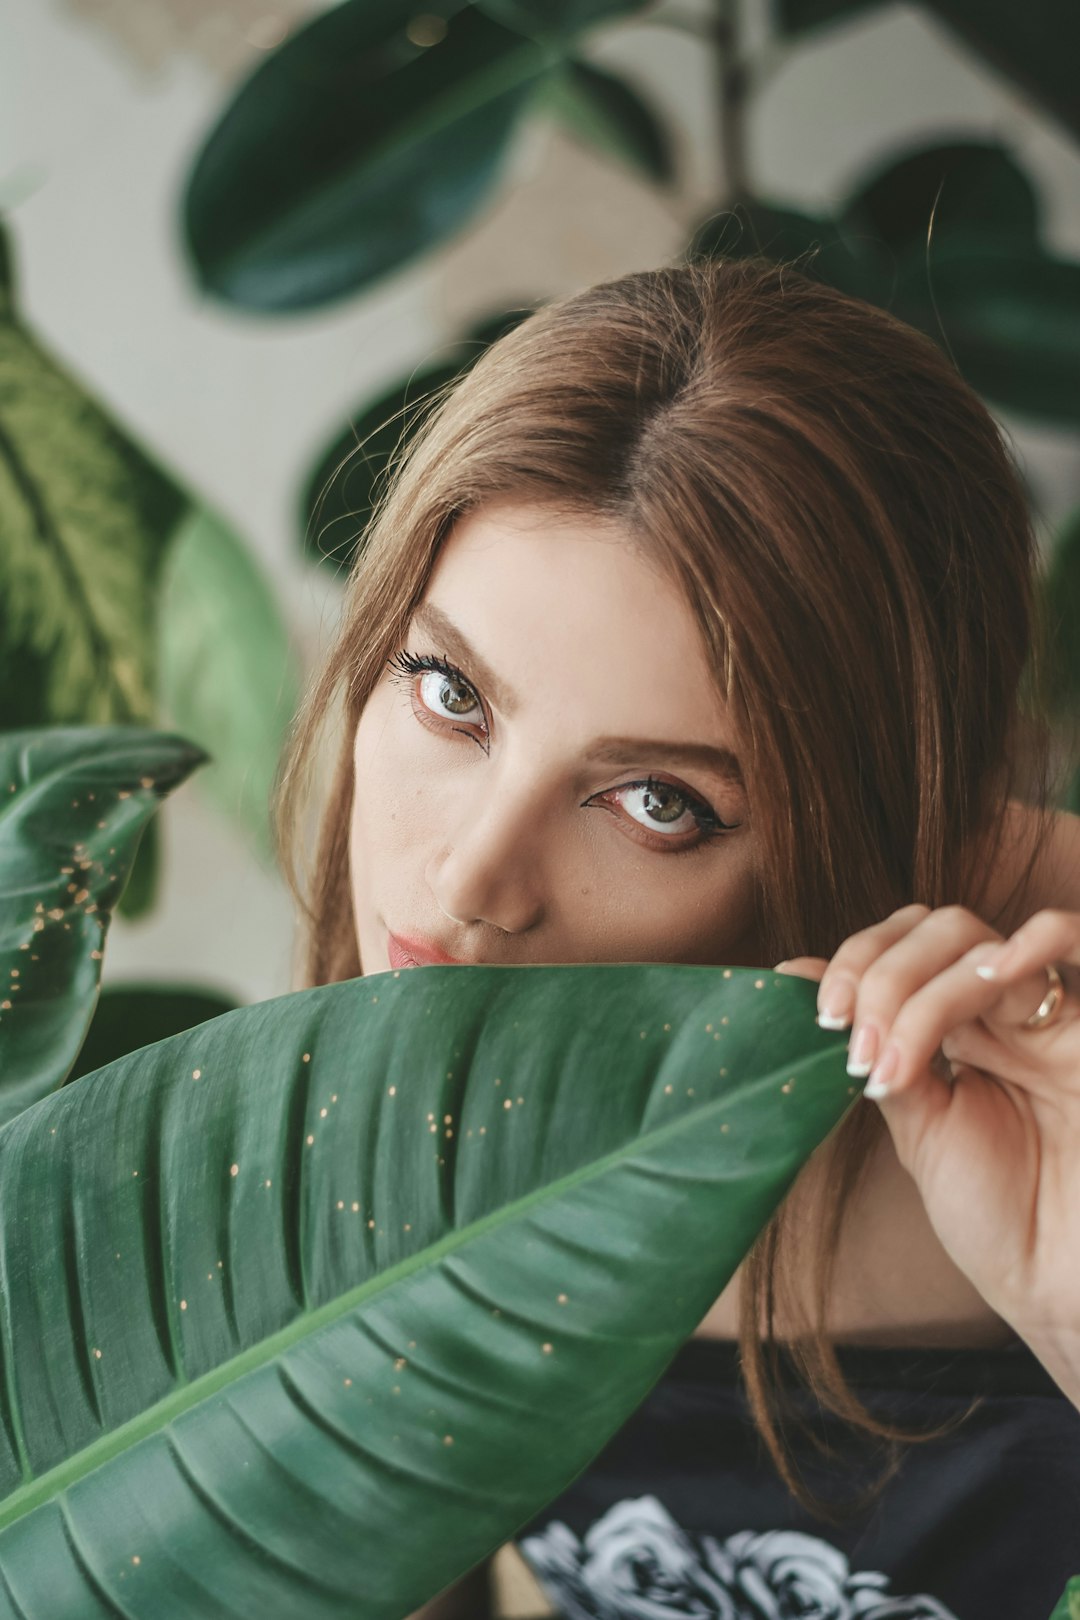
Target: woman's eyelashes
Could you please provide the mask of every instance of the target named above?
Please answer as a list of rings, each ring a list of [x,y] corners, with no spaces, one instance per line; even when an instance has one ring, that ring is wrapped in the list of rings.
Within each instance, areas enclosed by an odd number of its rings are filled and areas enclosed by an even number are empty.
[[[649,847],[672,853],[699,848],[711,838],[734,830],[739,824],[724,823],[707,802],[674,783],[649,776],[591,796],[580,806],[610,808],[616,802],[624,813],[619,817],[647,835],[643,840]],[[489,751],[489,729],[485,707],[471,682],[446,658],[431,654],[416,655],[402,649],[386,664],[392,681],[406,686],[418,721],[441,734],[448,728],[474,740],[485,752]],[[456,719],[483,730],[480,738],[464,725],[453,725]]]
[[[455,720],[466,720],[483,730],[483,739],[461,725],[451,727],[475,741],[487,753],[488,719],[482,703],[473,686],[460,671],[446,659],[431,654],[415,655],[403,650],[387,662],[393,682],[405,684],[410,693],[417,718],[434,729],[443,729],[431,721],[451,722]]]
[[[715,836],[734,830],[736,825],[723,822],[705,801],[672,783],[650,777],[592,796],[581,807],[606,806],[606,802],[628,795],[631,801],[624,807],[635,824],[653,835],[647,841],[653,848],[662,848],[666,843],[669,853],[698,848]]]

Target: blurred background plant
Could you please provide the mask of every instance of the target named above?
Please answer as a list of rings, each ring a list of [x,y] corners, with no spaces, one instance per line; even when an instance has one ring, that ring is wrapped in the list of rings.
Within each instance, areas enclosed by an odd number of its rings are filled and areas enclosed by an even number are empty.
[[[330,8],[311,0],[18,0],[5,39],[0,254],[0,727],[125,723],[175,728],[213,758],[148,824],[110,937],[104,989],[79,1072],[239,1002],[280,994],[292,984],[292,907],[269,852],[266,807],[274,766],[303,675],[331,632],[342,584],[391,458],[422,417],[424,401],[542,301],[583,285],[692,252],[797,257],[810,272],[892,310],[940,341],[1006,427],[1025,470],[1045,558],[1044,600],[1056,633],[1050,697],[1066,803],[1080,811],[1080,150],[1080,7],[1070,0],[921,0],[344,0]]]

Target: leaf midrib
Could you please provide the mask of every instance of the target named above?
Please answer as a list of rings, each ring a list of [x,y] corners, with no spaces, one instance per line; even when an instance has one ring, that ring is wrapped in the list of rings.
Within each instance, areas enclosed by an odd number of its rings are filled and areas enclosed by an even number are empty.
[[[697,1126],[774,1084],[778,1068],[745,1086],[693,1109],[577,1169],[478,1218],[315,1309],[301,1314],[281,1329],[190,1382],[182,1385],[142,1412],[13,1492],[0,1506],[0,1532],[146,1438],[167,1429],[172,1422],[248,1374],[271,1363],[280,1354],[349,1314],[365,1301],[408,1276],[432,1265],[503,1223],[509,1225],[536,1206],[558,1198],[576,1186],[606,1173],[645,1148]],[[808,1064],[818,1064],[825,1053],[820,1051],[780,1066],[789,1076]]]

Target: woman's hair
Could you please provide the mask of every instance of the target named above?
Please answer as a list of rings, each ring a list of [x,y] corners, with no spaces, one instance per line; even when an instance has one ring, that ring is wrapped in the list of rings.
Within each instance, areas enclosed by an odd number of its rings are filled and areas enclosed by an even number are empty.
[[[389,470],[346,590],[340,631],[302,701],[280,768],[273,815],[282,865],[304,918],[304,986],[360,974],[348,869],[354,734],[361,711],[407,628],[456,517],[497,498],[515,498],[563,514],[612,519],[683,588],[737,731],[758,854],[756,908],[763,963],[804,954],[830,957],[846,937],[908,903],[978,905],[1004,839],[1009,797],[1049,805],[1034,541],[1023,488],[992,417],[933,342],[882,311],[827,287],[787,265],[701,260],[622,276],[543,306],[484,352],[471,370],[428,401],[426,417]],[[877,1108],[858,1105],[826,1144],[825,1193],[796,1233],[780,1208],[748,1258],[741,1292],[740,1351],[754,1418],[789,1489],[824,1512],[799,1479],[779,1425],[785,1402],[775,1352],[779,1322],[800,1377],[824,1405],[883,1442],[917,1438],[873,1419],[846,1383],[823,1324],[843,1213],[884,1127]],[[797,1247],[814,1277],[815,1312],[807,1316],[789,1283]],[[329,769],[329,793],[312,786],[318,764]],[[302,850],[315,850],[310,877],[297,866]]]

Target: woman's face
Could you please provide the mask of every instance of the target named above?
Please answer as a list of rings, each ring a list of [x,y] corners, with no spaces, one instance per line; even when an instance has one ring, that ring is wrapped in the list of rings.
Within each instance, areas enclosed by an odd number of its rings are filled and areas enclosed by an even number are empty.
[[[617,527],[597,520],[557,518],[543,508],[507,502],[472,511],[460,520],[440,555],[404,647],[390,662],[362,712],[355,736],[355,792],[350,834],[352,900],[363,972],[373,974],[442,957],[498,965],[657,961],[759,965],[751,918],[755,839],[735,764],[737,740],[712,681],[693,615],[671,582],[633,551]]]

